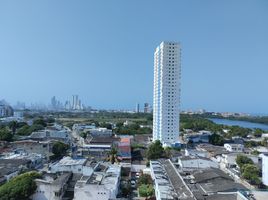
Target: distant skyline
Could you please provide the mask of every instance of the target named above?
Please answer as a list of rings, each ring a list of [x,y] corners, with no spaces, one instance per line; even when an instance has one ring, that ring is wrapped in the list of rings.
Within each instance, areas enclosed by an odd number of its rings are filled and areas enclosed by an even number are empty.
[[[147,102],[152,105],[153,93],[153,58],[154,50],[161,41],[176,41],[181,43],[182,55],[181,106],[183,110],[204,108],[213,111],[227,111],[251,113],[268,113],[268,77],[268,25],[268,0],[262,0],[228,0],[224,1],[206,0],[200,1],[194,0],[162,1],[158,0],[138,1],[117,0],[113,1],[96,0],[76,2],[67,0],[51,1],[23,1],[15,0],[13,1],[0,1],[0,99],[4,99],[13,105],[17,102],[49,104],[52,97],[56,96],[63,103],[74,94],[78,94],[84,104],[95,108],[114,109],[134,109],[137,102],[141,104]]]

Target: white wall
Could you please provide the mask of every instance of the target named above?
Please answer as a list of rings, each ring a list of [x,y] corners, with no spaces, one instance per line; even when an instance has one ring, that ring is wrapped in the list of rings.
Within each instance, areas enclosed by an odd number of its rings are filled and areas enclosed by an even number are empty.
[[[268,186],[268,155],[263,155],[262,158],[262,180],[263,184],[266,184],[264,185]]]

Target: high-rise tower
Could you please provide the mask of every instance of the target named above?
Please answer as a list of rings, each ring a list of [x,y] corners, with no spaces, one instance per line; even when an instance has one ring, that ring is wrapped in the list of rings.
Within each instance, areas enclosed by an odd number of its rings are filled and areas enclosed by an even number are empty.
[[[154,78],[153,119],[153,140],[159,140],[165,145],[169,146],[173,144],[178,143],[179,137],[179,117],[180,95],[180,73],[181,69],[180,56],[180,45],[175,42],[162,42],[156,49],[154,55]]]

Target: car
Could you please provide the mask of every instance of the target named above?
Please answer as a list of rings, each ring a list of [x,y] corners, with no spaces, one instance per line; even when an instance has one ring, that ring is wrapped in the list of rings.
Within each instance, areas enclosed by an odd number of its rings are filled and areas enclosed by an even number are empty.
[[[136,181],[132,180],[131,181],[131,188],[136,188]]]
[[[137,180],[140,176],[139,172],[138,174],[137,172],[135,176],[136,178]]]

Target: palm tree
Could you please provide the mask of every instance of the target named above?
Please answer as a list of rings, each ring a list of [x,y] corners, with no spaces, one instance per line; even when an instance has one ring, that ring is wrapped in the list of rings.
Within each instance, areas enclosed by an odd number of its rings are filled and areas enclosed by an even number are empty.
[[[108,160],[113,164],[115,163],[113,162],[118,162],[117,156],[117,152],[118,153],[116,148],[112,147],[110,153],[109,151],[109,155]]]

